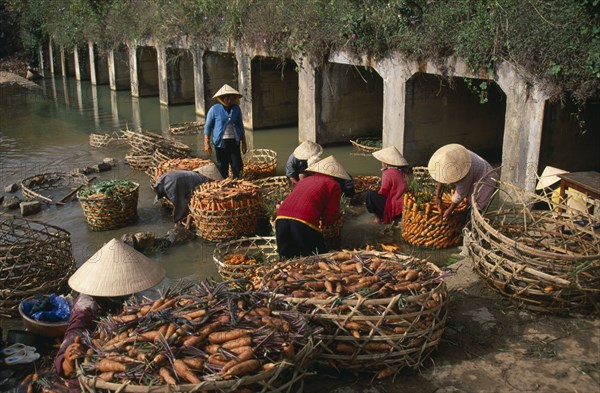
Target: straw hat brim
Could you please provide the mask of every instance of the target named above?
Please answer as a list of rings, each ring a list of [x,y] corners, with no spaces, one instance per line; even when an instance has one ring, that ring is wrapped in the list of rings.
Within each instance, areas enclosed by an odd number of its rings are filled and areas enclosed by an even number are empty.
[[[215,99],[222,96],[229,95],[235,95],[242,98],[242,94],[238,91],[229,85],[225,84],[214,94],[212,98]]]
[[[129,295],[149,289],[161,282],[166,273],[164,268],[157,263],[148,258],[123,242],[113,238],[83,264],[68,280],[69,286],[74,290],[91,296],[110,297],[116,297]]]
[[[223,180],[223,177],[214,163],[210,163],[212,164],[204,165],[204,166],[193,169],[193,171],[210,179],[215,181],[219,181]]]
[[[332,156],[328,156],[328,157],[317,162],[309,166],[306,171],[315,173],[319,173],[345,180],[351,180],[351,179],[348,173],[338,161]]]
[[[379,150],[371,154],[378,160],[386,164],[394,166],[405,166],[409,165],[407,160],[403,156],[397,149],[394,145],[386,148]]]
[[[561,180],[557,175],[567,173],[569,172],[558,168],[550,166],[546,166],[539,178],[538,182],[536,186],[536,190],[541,190],[547,187],[549,187]]]
[[[445,184],[450,184],[455,183],[464,178],[470,169],[471,165],[471,156],[469,151],[464,146],[457,144],[449,144],[438,149],[431,157],[428,164],[429,175],[436,181]]]
[[[297,159],[302,160],[307,160],[312,157],[316,156],[320,156],[323,152],[323,148],[318,144],[314,142],[310,141],[304,141],[294,150],[293,154]]]

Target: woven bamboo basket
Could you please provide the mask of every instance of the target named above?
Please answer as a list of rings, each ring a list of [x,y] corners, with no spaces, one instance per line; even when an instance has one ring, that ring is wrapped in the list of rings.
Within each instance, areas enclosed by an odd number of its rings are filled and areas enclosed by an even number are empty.
[[[383,147],[381,138],[373,137],[365,137],[363,138],[358,138],[354,140],[350,140],[351,143],[358,152],[364,154],[369,154],[377,151],[382,149]]]
[[[225,241],[255,234],[261,207],[262,198],[258,187],[247,181],[232,179],[226,179],[222,181],[206,183],[197,187],[190,202],[190,210],[197,235],[207,240],[214,241]]]
[[[54,203],[54,197],[58,200],[72,192],[73,189],[88,184],[88,178],[83,174],[75,172],[70,173],[62,172],[52,172],[33,176],[20,181],[20,186],[23,196],[27,200],[38,200],[47,203]]]
[[[278,204],[282,202],[292,189],[290,180],[285,176],[274,176],[255,180],[251,182],[259,187],[262,195],[262,208],[260,214],[260,218],[267,218],[272,221],[274,220]],[[273,222],[272,225],[274,229]]]
[[[147,171],[152,165],[153,155],[140,155],[126,154],[125,158],[128,165],[135,169],[143,171]]]
[[[341,213],[335,221],[330,225],[326,225],[320,220],[319,228],[324,237],[326,241],[331,240],[337,239],[341,239],[341,235],[344,223],[344,213]]]
[[[256,278],[255,271],[257,268],[267,266],[278,261],[279,259],[275,237],[250,237],[238,239],[217,244],[213,254],[213,259],[223,280],[251,280]]]
[[[442,207],[440,210],[433,202],[421,201],[421,198],[428,199],[426,196],[416,195],[410,192],[406,192],[404,198],[404,207],[402,221],[402,236],[405,241],[411,244],[423,247],[429,247],[437,249],[442,249],[457,246],[462,241],[462,230],[465,224],[466,220],[467,203],[465,199],[455,208],[451,217],[445,221],[443,218],[443,212],[450,204],[450,194],[444,194],[442,198]]]
[[[131,148],[131,155],[138,156],[151,155],[158,149],[164,154],[170,158],[175,158],[190,157],[191,149],[187,145],[175,140],[163,137],[163,136],[146,131],[140,133],[129,130],[124,130],[123,133],[128,138],[128,142]]]
[[[577,313],[600,313],[600,305],[600,219],[586,212],[569,209],[566,202],[551,205],[559,210],[534,210],[536,202],[551,202],[544,197],[528,192],[509,182],[499,181],[496,190],[502,202],[497,210],[483,212],[473,209],[469,228],[466,232],[465,242],[470,252],[476,269],[492,289],[505,296],[515,304],[534,311],[562,314]]]
[[[204,122],[193,121],[191,122],[187,122],[177,123],[171,124],[168,130],[170,134],[175,135],[194,135],[200,133],[204,126]]]
[[[287,303],[279,301],[266,293],[244,291],[228,283],[201,282],[189,290],[178,290],[177,286],[171,287],[167,293],[170,302],[129,303],[127,311],[117,316],[109,316],[108,322],[100,321],[98,328],[83,340],[86,345],[92,340],[105,344],[123,332],[137,338],[156,321],[168,323],[173,317],[185,321],[186,329],[175,335],[168,334],[169,340],[163,338],[152,343],[136,340],[130,344],[129,349],[115,348],[112,354],[127,355],[131,348],[144,353],[152,360],[158,354],[166,355],[170,360],[141,362],[131,358],[122,361],[132,368],[144,369],[139,377],[133,378],[127,372],[115,373],[109,376],[97,373],[99,362],[108,355],[100,348],[94,345],[95,355],[80,365],[80,381],[86,391],[147,392],[239,392],[243,391],[292,393],[303,391],[303,379],[314,358],[316,347],[313,336],[322,329],[308,325],[307,318],[289,307]],[[245,353],[257,368],[253,370],[247,369],[223,374],[218,362],[228,358],[236,363],[235,354],[242,358],[243,353],[223,350],[224,342],[218,340],[224,332],[241,333],[238,337],[245,340]],[[201,361],[186,367],[198,382],[188,383],[189,379],[176,372],[174,363],[186,360]],[[152,320],[138,317],[136,313],[153,306],[161,306],[161,311],[152,314]],[[161,369],[170,374],[177,384],[167,385],[163,375],[159,373]],[[200,317],[191,317],[189,312],[200,313]],[[195,340],[204,334],[206,339]]]
[[[250,149],[243,157],[244,167],[242,175],[242,178],[248,180],[252,180],[274,176],[276,171],[277,161],[277,154],[274,150],[266,149]]]
[[[404,367],[419,368],[438,345],[445,327],[449,294],[440,269],[428,262],[410,256],[372,251],[330,253],[279,263],[262,275],[261,285],[266,289],[274,291],[284,300],[310,316],[324,328],[324,333],[316,336],[321,342],[321,350],[317,360],[330,367],[360,371],[376,371],[378,379],[394,374]],[[341,261],[339,255],[346,255],[347,260]],[[360,265],[362,270],[348,270]]]
[[[132,182],[127,183],[115,189],[108,195],[104,193],[93,194],[89,194],[89,190],[83,189],[78,192],[78,198],[80,202],[89,227],[93,230],[109,230],[124,227],[136,221],[138,217],[137,212],[137,208],[139,189],[139,184]],[[104,182],[94,184],[99,187],[102,186]]]
[[[179,170],[186,170],[191,171],[191,170],[211,164],[213,162],[211,160],[198,158],[176,158],[160,162],[155,168],[155,172],[153,178],[154,181],[158,180],[162,175],[168,172]]]
[[[89,142],[91,147],[95,148],[114,147],[126,145],[128,140],[126,136],[122,133],[114,132],[110,134],[106,133],[101,134],[95,133],[91,133],[89,137]]]
[[[59,293],[66,289],[66,281],[75,269],[71,240],[69,232],[55,226],[36,221],[23,219],[0,213],[0,315],[4,317],[18,316],[18,306],[23,299],[39,294],[52,293]]]
[[[365,194],[367,190],[379,191],[381,185],[381,177],[377,176],[354,176],[355,190],[355,195],[351,198],[351,203],[356,204],[364,202]]]

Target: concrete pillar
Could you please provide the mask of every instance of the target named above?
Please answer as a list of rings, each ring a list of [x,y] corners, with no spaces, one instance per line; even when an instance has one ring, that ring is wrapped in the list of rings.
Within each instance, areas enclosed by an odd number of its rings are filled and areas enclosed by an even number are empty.
[[[252,56],[247,49],[238,44],[235,49],[236,55],[238,78],[238,88],[241,94],[243,95],[241,99],[240,106],[243,116],[244,127],[248,129],[253,129],[252,96],[251,60]]]
[[[139,97],[139,82],[138,75],[137,52],[137,46],[133,43],[128,43],[129,65],[130,76],[131,94],[132,97]]]
[[[116,75],[114,49],[109,49],[107,52],[108,74],[109,72],[109,85],[111,90],[115,91],[117,90],[116,83]]]
[[[204,74],[204,67],[203,62],[204,50],[197,48],[190,49],[193,57],[194,79],[195,110],[196,115],[205,116],[207,115],[205,110],[206,106],[205,97]]]
[[[88,54],[90,69],[90,80],[92,85],[97,85],[96,72],[95,56],[94,51],[94,45],[92,41],[88,41]]]
[[[161,105],[168,105],[169,103],[168,85],[167,74],[167,61],[166,48],[161,45],[157,45],[156,48],[157,54],[158,76],[159,100]]]
[[[406,107],[406,82],[411,78],[414,73],[413,67],[405,61],[401,61],[402,59],[400,55],[395,55],[382,60],[376,63],[374,67],[383,79],[383,109],[382,142],[384,147],[394,146],[402,153],[404,153],[404,147]]]
[[[506,95],[506,110],[502,157],[501,179],[511,182],[533,192],[535,188],[541,142],[541,138],[544,115],[544,110],[547,97],[537,86],[529,84],[522,78],[514,67],[508,63],[502,63],[497,69],[498,83]]]
[[[132,97],[132,112],[133,130],[142,132],[141,115],[140,104],[139,99],[138,97]]]
[[[49,59],[50,73],[52,75],[54,75],[54,59],[52,45],[52,39],[50,36],[48,44],[49,55]]]
[[[110,94],[111,108],[112,120],[112,124],[114,128],[120,128],[119,115],[118,102],[116,90],[115,89],[111,89]]]
[[[299,142],[309,140],[317,143],[318,114],[320,110],[321,101],[320,92],[320,78],[317,78],[317,71],[313,66],[308,58],[304,57],[296,60],[297,64],[301,65],[298,77],[299,92],[298,107],[298,123],[299,135],[298,133]]]
[[[42,77],[46,76],[45,75],[44,66],[45,66],[44,61],[44,55],[42,46],[39,46],[38,49],[38,55],[39,59],[38,63],[39,67],[39,72]]]
[[[65,52],[63,47],[61,45],[60,47],[60,55],[61,69],[61,73],[63,77],[67,77],[66,66]]]
[[[75,75],[75,79],[79,81],[81,80],[82,73],[80,69],[81,64],[80,66],[78,47],[75,47],[73,50],[74,61]]]

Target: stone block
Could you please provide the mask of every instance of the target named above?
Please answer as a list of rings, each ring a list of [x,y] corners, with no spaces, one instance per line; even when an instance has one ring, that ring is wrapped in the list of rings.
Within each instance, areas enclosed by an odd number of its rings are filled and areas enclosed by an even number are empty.
[[[21,202],[19,206],[20,206],[21,215],[25,217],[26,216],[32,215],[37,213],[41,211],[41,203],[38,201],[29,201],[25,202]]]
[[[19,188],[18,184],[14,183],[7,185],[4,187],[4,191],[8,193],[12,193],[16,192]]]
[[[135,248],[135,239],[133,234],[132,234],[127,233],[122,235],[120,240],[124,242],[126,244],[130,246]]]
[[[6,210],[14,210],[18,208],[21,202],[21,199],[16,196],[11,195],[5,197],[3,202],[2,204],[2,208]]]
[[[154,247],[155,237],[156,237],[154,233],[152,232],[139,232],[134,234],[135,246],[136,249],[141,250],[145,250]]]

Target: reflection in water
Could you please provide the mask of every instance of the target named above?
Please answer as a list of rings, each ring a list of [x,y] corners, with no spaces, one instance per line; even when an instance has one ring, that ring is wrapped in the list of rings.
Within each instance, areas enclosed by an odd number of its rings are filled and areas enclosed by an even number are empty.
[[[63,206],[50,206],[31,218],[64,228],[71,233],[76,263],[81,264],[112,238],[120,238],[122,234],[149,231],[163,237],[173,225],[170,213],[153,203],[154,196],[149,184],[149,177],[140,171],[130,169],[123,161],[127,147],[99,151],[89,147],[89,133],[122,129],[127,126],[167,135],[168,124],[204,119],[195,117],[194,105],[160,106],[158,97],[132,98],[128,91],[111,91],[107,85],[93,86],[89,81],[77,82],[72,78],[62,78],[62,84],[57,84],[53,76],[42,82],[44,88],[36,91],[2,88],[0,106],[0,185],[16,182],[32,175],[56,171],[66,171],[98,163],[108,156],[118,159],[120,163],[114,170],[97,174],[98,179],[129,179],[140,183],[138,209],[139,219],[136,225],[111,231],[93,232],[88,229],[79,202],[73,201]],[[218,276],[212,257],[214,244],[201,240],[173,248],[160,255],[151,256],[162,264],[172,279],[195,275],[201,278]],[[253,133],[251,148],[268,148],[278,152],[277,174],[284,174],[285,161],[298,143],[298,130],[294,127],[259,130]],[[325,147],[324,157],[333,154],[352,175],[379,174],[379,163],[372,157],[353,156],[351,146]],[[203,156],[201,135],[187,135],[176,138],[191,147],[193,155]],[[76,92],[76,108],[70,107],[69,91]]]

